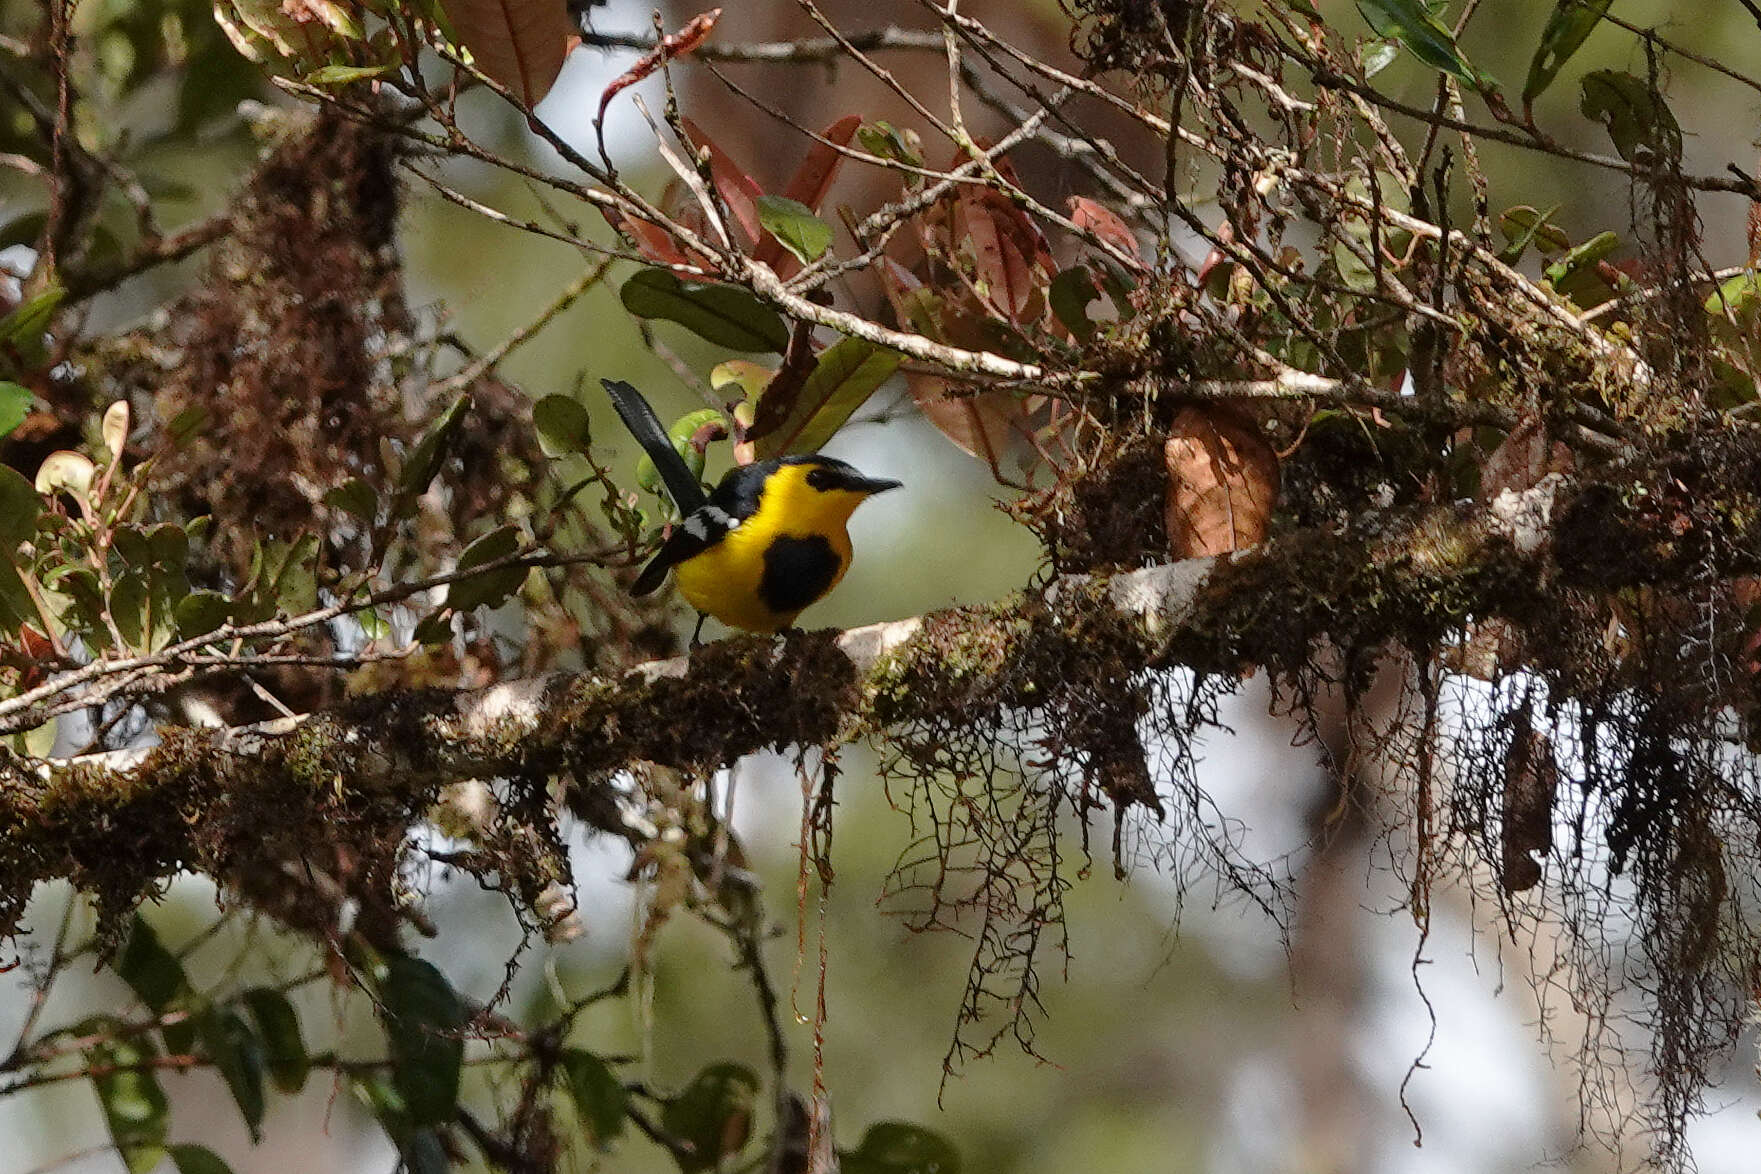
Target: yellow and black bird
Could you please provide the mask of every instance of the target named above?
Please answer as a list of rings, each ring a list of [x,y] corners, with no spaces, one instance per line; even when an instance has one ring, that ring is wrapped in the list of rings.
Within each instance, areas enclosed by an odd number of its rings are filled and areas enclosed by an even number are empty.
[[[646,399],[628,382],[601,380],[621,418],[655,465],[682,519],[630,588],[637,597],[656,590],[672,570],[681,593],[700,613],[694,644],[707,614],[734,628],[768,634],[792,627],[800,612],[829,593],[848,568],[853,551],[846,527],[850,515],[868,497],[900,486],[898,481],[866,477],[844,461],[817,455],[784,456],[733,468],[708,495],[672,444]]]

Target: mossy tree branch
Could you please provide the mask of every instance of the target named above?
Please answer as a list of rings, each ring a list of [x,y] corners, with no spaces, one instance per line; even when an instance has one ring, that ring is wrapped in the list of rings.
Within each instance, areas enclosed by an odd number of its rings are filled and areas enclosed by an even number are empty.
[[[1395,644],[1422,647],[1495,617],[1522,627],[1559,628],[1571,594],[1546,587],[1563,573],[1556,554],[1568,540],[1546,528],[1558,479],[1482,513],[1433,510],[1374,539],[1303,531],[1234,557],[1191,560],[1103,578],[1064,576],[1042,592],[863,628],[771,640],[730,638],[682,658],[645,664],[619,678],[558,674],[465,692],[398,692],[359,700],[332,711],[221,730],[168,729],[161,745],[30,765],[17,759],[0,766],[0,935],[12,935],[34,883],[63,877],[96,894],[105,910],[119,914],[166,877],[190,868],[230,884],[283,853],[297,857],[335,837],[396,846],[450,782],[468,779],[568,779],[576,792],[572,806],[611,832],[640,839],[605,792],[614,773],[643,761],[701,774],[768,747],[837,743],[920,721],[978,721],[1006,710],[1044,708],[1084,685],[1085,666],[1233,674],[1257,666],[1285,675],[1303,669],[1321,640],[1360,658]],[[1638,549],[1640,520],[1602,510],[1597,525],[1627,527],[1626,546]],[[1587,494],[1580,494],[1566,516],[1583,528]]]

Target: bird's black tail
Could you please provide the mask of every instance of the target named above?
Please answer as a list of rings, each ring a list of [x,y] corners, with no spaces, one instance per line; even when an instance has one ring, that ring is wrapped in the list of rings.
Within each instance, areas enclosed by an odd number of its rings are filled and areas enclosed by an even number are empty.
[[[698,481],[677,451],[650,405],[638,390],[626,382],[602,378],[602,384],[626,427],[652,460],[681,517],[689,515],[707,502],[707,497]]]

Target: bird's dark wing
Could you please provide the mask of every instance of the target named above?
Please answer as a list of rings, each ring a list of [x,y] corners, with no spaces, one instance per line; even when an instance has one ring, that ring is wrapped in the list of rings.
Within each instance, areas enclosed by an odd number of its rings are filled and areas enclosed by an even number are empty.
[[[701,486],[673,445],[652,408],[638,390],[626,382],[602,378],[602,383],[624,424],[651,459],[682,517],[688,517],[706,503],[708,499]]]
[[[677,524],[661,547],[645,566],[629,591],[634,596],[646,595],[659,588],[671,567],[702,553],[724,537],[729,527],[729,516],[713,505],[707,504]]]
[[[673,529],[659,550],[646,565],[631,588],[631,595],[641,596],[658,589],[672,567],[708,550],[757,511],[766,481],[780,463],[773,459],[731,469],[699,508],[688,513]]]

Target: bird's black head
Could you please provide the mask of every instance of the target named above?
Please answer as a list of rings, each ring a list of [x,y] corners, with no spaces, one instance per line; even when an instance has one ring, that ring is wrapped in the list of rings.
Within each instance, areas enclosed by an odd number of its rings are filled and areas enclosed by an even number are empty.
[[[867,496],[900,487],[902,483],[896,480],[867,477],[846,462],[830,457],[813,456],[796,458],[795,462],[806,466],[805,481],[810,488],[825,492],[848,492]]]

